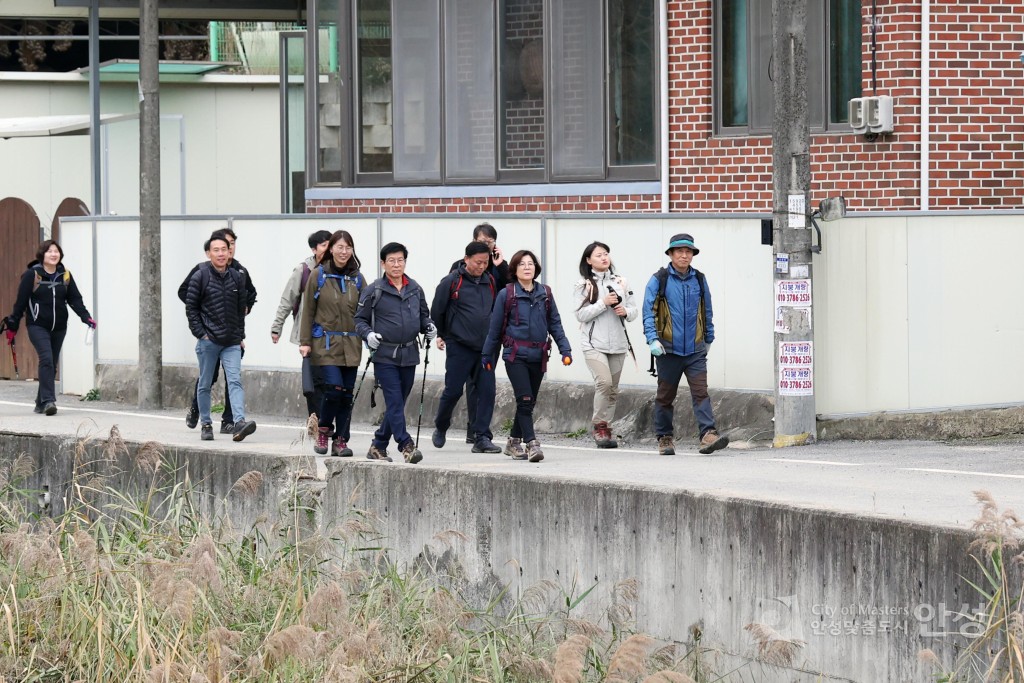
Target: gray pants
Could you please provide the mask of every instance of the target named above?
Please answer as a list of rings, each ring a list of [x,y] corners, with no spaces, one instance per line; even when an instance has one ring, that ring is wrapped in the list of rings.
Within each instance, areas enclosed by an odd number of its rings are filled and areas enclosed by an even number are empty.
[[[608,354],[595,350],[585,350],[584,355],[585,361],[595,380],[593,423],[605,422],[610,423],[614,420],[616,402],[619,391],[618,386],[626,354]]]

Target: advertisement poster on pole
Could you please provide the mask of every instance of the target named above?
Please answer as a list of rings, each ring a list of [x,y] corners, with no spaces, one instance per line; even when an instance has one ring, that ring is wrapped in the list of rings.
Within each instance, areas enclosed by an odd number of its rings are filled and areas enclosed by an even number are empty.
[[[779,343],[779,363],[778,394],[788,396],[800,396],[813,395],[814,391],[813,378],[813,341],[784,341]]]
[[[811,279],[783,279],[775,281],[775,332],[785,334],[790,332],[791,330],[785,315],[786,309],[797,309],[802,315],[806,316],[807,328],[811,330],[812,324],[811,317],[812,295]]]

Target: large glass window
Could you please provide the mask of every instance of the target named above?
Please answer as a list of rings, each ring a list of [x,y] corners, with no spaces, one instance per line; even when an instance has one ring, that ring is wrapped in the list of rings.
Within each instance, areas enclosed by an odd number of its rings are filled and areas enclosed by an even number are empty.
[[[775,62],[773,58],[771,0],[717,0],[715,6],[715,129],[720,134],[761,134],[771,132],[774,106],[773,77]],[[847,121],[847,100],[861,95],[861,0],[809,0],[807,7],[807,49],[808,115],[812,129],[824,130]]]
[[[337,71],[322,68],[319,82],[320,182],[337,182],[333,154],[339,153],[342,184],[428,184],[498,182],[563,182],[625,178],[652,179],[657,178],[657,13],[655,0],[338,0],[336,12],[325,11],[331,0],[319,0],[317,23],[351,35]],[[334,134],[335,121],[343,127],[348,120],[351,133]],[[342,109],[339,117],[332,116],[335,103]]]

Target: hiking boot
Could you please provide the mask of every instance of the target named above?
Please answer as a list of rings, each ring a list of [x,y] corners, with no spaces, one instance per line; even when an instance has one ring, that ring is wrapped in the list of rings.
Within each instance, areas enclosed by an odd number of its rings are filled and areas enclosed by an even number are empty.
[[[314,452],[320,455],[327,454],[328,446],[330,427],[319,427],[314,448]]]
[[[371,444],[366,457],[371,460],[379,460],[388,462],[392,462],[392,458],[387,454],[386,449],[380,449],[375,444]]]
[[[534,463],[539,462],[545,458],[539,442],[536,438],[527,443],[525,453],[529,460],[529,461]]]
[[[526,459],[525,451],[522,446],[522,439],[515,437],[509,437],[504,452],[506,455],[510,456],[514,459]]]
[[[186,426],[190,429],[195,429],[199,420],[199,413],[198,408],[190,406],[186,413],[185,420]]]
[[[446,433],[444,430],[436,429],[433,432],[431,439],[432,443],[435,448],[440,449],[445,445],[446,441]]]
[[[416,447],[415,443],[411,440],[400,449],[403,455],[405,462],[411,464],[415,464],[419,462],[423,459],[423,455]]]
[[[57,406],[53,402],[49,402],[44,405],[43,409],[43,413],[47,416],[52,416],[56,414],[57,410]]]
[[[256,423],[251,420],[238,420],[234,426],[232,441],[239,442],[246,438],[249,435],[256,431]]]
[[[220,429],[220,434],[234,434],[235,430],[235,423],[227,421],[222,421]]]
[[[471,451],[474,453],[501,453],[502,449],[494,444],[490,439],[485,436],[483,436],[476,440]]]
[[[467,424],[466,433],[466,438],[465,440],[467,444],[475,444],[476,441],[474,432],[471,425]]]
[[[674,441],[671,435],[663,435],[658,438],[658,451],[659,455],[675,455]]]
[[[610,427],[607,422],[602,421],[594,424],[593,434],[597,448],[601,449],[608,448],[617,448],[618,445],[615,439]]]
[[[345,440],[340,438],[333,438],[331,452],[332,457],[353,457],[353,452],[351,448],[349,448]]]
[[[710,429],[701,437],[700,444],[699,453],[707,455],[724,448],[729,444],[729,438],[726,436],[719,435],[715,429]]]
[[[201,440],[206,441],[210,441],[214,440],[213,428],[211,423],[203,423],[201,430]]]

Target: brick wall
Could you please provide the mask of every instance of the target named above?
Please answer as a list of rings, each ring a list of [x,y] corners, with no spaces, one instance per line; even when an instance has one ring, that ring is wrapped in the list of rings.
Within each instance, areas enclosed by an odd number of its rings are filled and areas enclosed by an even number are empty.
[[[1013,209],[1024,207],[1024,71],[1020,61],[1024,31],[1024,1],[974,0],[931,0],[931,78],[930,207],[935,210],[972,208]],[[877,88],[872,90],[870,18],[871,1],[863,0],[863,94],[894,97],[895,133],[869,141],[848,131],[811,134],[812,203],[828,195],[843,194],[852,210],[915,210],[920,208],[921,115],[920,78],[921,9],[918,0],[877,0]],[[685,0],[669,3],[670,110],[669,114],[670,210],[674,212],[769,212],[772,200],[771,136],[715,137],[712,124],[712,0]],[[660,211],[658,196],[471,198],[457,200],[330,201],[310,203],[310,211],[598,211]]]
[[[508,87],[513,96],[503,100],[504,116],[502,167],[509,169],[543,168],[545,149],[544,124],[544,102],[542,98],[531,97],[520,87]],[[505,4],[504,27],[504,39],[520,47],[543,37],[543,0],[510,0]],[[513,65],[513,78],[518,77],[519,66]],[[503,98],[509,93],[502,92]]]

